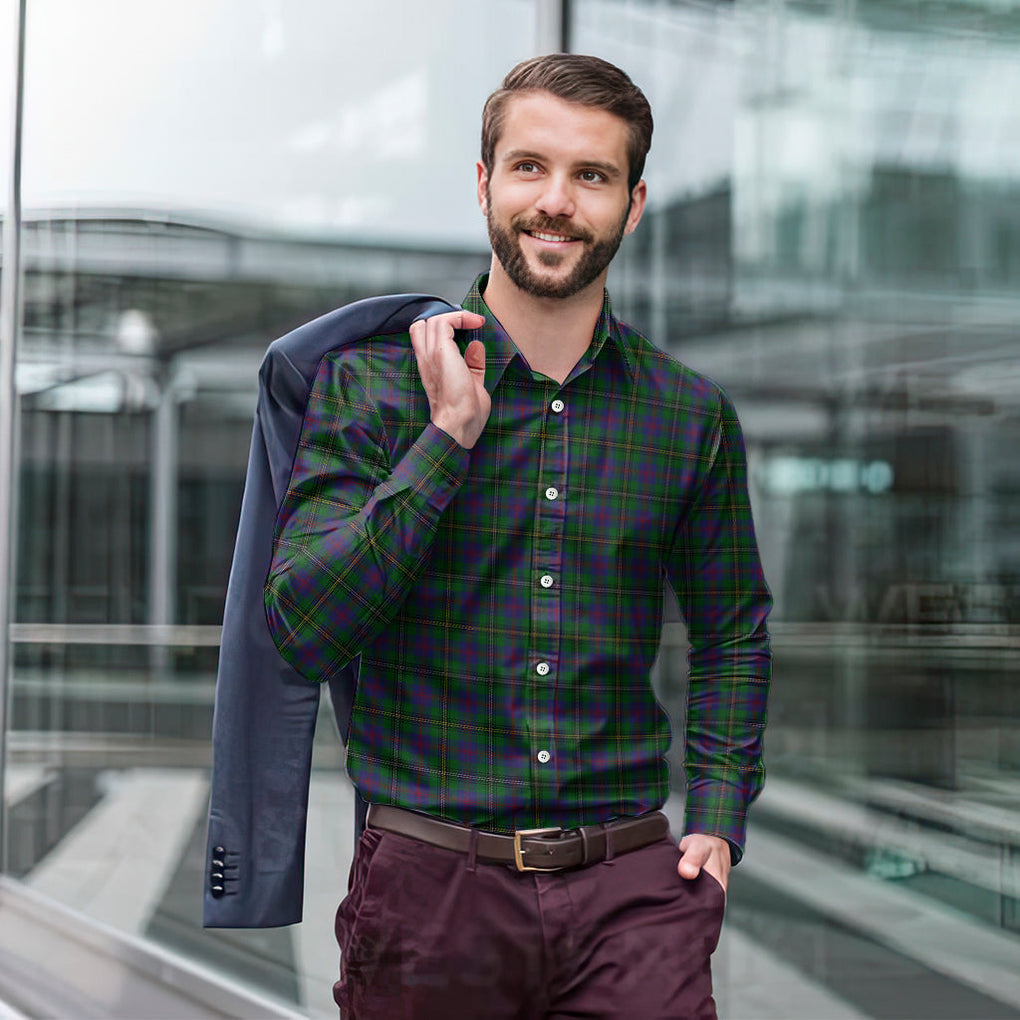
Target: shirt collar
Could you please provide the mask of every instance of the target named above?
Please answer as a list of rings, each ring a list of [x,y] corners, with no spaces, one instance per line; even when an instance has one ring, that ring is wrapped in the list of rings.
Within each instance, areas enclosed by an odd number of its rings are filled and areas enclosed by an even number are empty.
[[[462,332],[460,345],[462,352],[473,339],[482,340],[486,351],[486,365],[485,388],[492,393],[510,362],[521,355],[515,343],[485,304],[482,294],[488,281],[488,273],[477,276],[462,304],[463,309],[483,315],[487,321],[479,329]],[[603,305],[594,329],[591,344],[582,359],[592,365],[606,347],[616,351],[629,377],[634,378],[636,367],[636,358],[629,330],[623,328],[612,312],[608,291],[604,291]]]
[[[481,274],[474,282],[462,303],[463,309],[483,315],[486,321],[480,328],[461,332],[458,340],[462,353],[470,342],[477,339],[483,342],[485,349],[485,389],[491,394],[500,381],[507,366],[519,353],[517,347],[487,306],[482,297],[482,293],[488,280],[488,274]]]

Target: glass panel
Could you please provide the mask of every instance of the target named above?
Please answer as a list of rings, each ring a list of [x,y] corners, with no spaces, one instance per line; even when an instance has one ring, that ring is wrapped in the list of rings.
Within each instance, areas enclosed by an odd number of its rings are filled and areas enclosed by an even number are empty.
[[[366,4],[270,0],[248,5],[236,0],[162,0],[126,7],[117,0],[51,0],[29,6],[30,89],[26,93],[25,204],[46,208],[66,202],[210,212],[254,227],[298,229],[307,233],[362,240],[420,240],[428,245],[478,244],[485,236],[474,199],[472,166],[478,152],[478,110],[507,67],[531,53],[536,33],[534,0],[490,0],[482,5],[450,0],[426,4],[387,0]]]
[[[9,199],[11,160],[13,93],[15,85],[15,39],[17,12],[17,0],[0,0],[0,217],[5,216]]]
[[[10,774],[11,871],[29,885],[118,928],[190,955],[319,1016],[336,1016],[330,992],[338,968],[332,917],[343,895],[353,842],[353,801],[330,717],[318,729],[311,797],[304,924],[289,929],[203,932],[199,929],[213,692],[222,607],[251,432],[258,364],[269,340],[331,308],[375,292],[428,291],[459,300],[488,259],[484,222],[473,200],[481,105],[505,69],[531,53],[536,27],[533,1],[357,4],[222,0],[126,5],[108,0],[29,3],[25,144],[25,324],[17,379],[22,401],[20,504]]]
[[[5,299],[3,283],[5,268],[4,231],[11,230],[9,209],[13,140],[14,92],[16,85],[16,57],[17,5],[16,0],[0,0],[0,322],[5,314]],[[2,784],[4,796],[9,800],[12,793],[5,760]],[[12,498],[8,488],[10,482],[0,478],[0,500],[8,501]],[[0,413],[8,413],[7,408],[9,393],[0,393]],[[5,328],[0,328],[0,338],[4,336]],[[0,639],[7,642],[7,636],[4,632]],[[2,536],[0,542],[8,540]],[[10,652],[9,646],[4,650]]]
[[[657,126],[648,168],[650,212],[622,251],[611,284],[619,311],[682,360],[719,381],[733,397],[746,431],[759,539],[774,594],[775,679],[766,744],[770,779],[753,813],[747,856],[733,875],[727,928],[716,961],[721,1016],[1020,1016],[1020,811],[1020,709],[1015,666],[1020,639],[1020,551],[1016,497],[1020,487],[1020,219],[1020,106],[1007,100],[1020,89],[1020,3],[921,4],[891,0],[705,3],[578,0],[572,27],[573,49],[600,54],[629,70],[651,98]],[[660,667],[662,690],[679,719],[683,701],[682,637],[670,627]]]

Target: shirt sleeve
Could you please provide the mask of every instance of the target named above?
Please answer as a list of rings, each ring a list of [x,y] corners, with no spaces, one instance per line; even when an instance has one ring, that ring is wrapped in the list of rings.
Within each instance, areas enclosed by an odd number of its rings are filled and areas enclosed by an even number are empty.
[[[265,605],[269,629],[282,656],[307,679],[322,682],[353,659],[396,615],[427,558],[441,516],[466,476],[470,454],[450,436],[430,423],[396,464],[390,463],[390,449],[381,415],[349,368],[335,357],[326,357],[320,365],[307,406],[288,489],[278,513],[271,564],[265,588]]]
[[[685,832],[718,835],[730,842],[733,862],[740,860],[745,840],[747,808],[761,790],[765,774],[762,743],[771,670],[771,655],[766,620],[772,601],[760,563],[747,489],[746,455],[739,423],[730,401],[720,392],[719,415],[713,431],[705,437],[706,469],[698,496],[681,521],[671,549],[667,572],[687,627],[691,647],[686,732],[687,799]]]

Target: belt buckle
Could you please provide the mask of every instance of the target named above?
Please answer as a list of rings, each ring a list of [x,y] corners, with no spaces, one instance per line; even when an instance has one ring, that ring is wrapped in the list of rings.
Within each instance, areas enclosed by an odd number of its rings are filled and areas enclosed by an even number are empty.
[[[524,830],[515,830],[513,837],[515,866],[519,872],[533,871],[538,872],[552,872],[562,870],[562,866],[545,867],[529,866],[524,863],[521,842],[522,837],[558,834],[564,830],[560,827],[549,827]]]

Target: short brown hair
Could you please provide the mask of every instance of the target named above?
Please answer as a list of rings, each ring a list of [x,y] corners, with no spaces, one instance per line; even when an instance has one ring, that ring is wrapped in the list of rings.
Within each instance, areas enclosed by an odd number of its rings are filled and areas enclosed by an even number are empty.
[[[495,149],[505,118],[507,102],[513,95],[528,92],[546,91],[566,101],[598,108],[619,116],[627,123],[629,132],[628,155],[629,166],[628,185],[631,191],[641,178],[651,141],[653,122],[650,106],[645,96],[625,72],[609,62],[595,56],[555,53],[529,59],[515,66],[505,77],[501,87],[489,96],[484,106],[482,119],[481,158],[487,173],[491,176]]]

